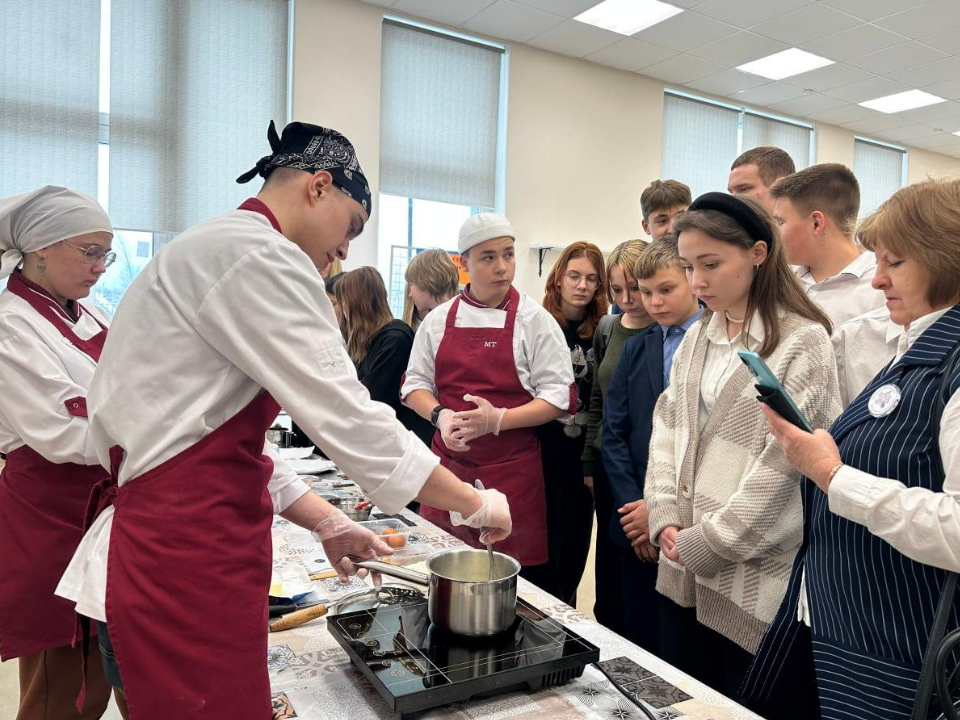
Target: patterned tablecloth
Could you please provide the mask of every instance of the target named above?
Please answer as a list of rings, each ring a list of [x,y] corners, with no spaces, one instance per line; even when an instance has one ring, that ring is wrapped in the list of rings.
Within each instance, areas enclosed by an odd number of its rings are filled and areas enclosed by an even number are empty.
[[[268,665],[274,697],[274,719],[305,718],[312,720],[364,720],[396,717],[331,635],[324,617],[301,627],[269,635]],[[519,596],[600,648],[600,659],[607,673],[649,705],[658,719],[685,718],[692,720],[758,720],[755,715],[520,578]],[[597,669],[588,665],[581,677],[562,686],[531,692],[515,692],[423,712],[418,718],[504,719],[531,720],[547,717],[553,720],[643,720],[643,714]],[[274,594],[291,595],[311,589],[330,602],[369,585],[370,581],[353,578],[345,585],[335,578],[311,582],[306,575],[330,567],[320,546],[308,532],[278,517],[273,526],[274,562]],[[459,546],[463,543],[406,509],[402,514],[411,524],[402,564],[414,564],[443,549]],[[386,517],[375,508],[371,518]]]

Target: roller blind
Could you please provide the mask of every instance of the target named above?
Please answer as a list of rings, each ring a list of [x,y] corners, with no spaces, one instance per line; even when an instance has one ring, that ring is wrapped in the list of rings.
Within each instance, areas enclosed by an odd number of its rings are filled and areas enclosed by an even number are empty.
[[[743,121],[742,152],[760,146],[776,146],[786,151],[794,161],[797,170],[805,168],[809,165],[810,151],[810,145],[813,131],[809,128],[750,113],[745,111]]]
[[[906,153],[902,150],[857,139],[855,145],[854,171],[859,182],[861,195],[860,216],[864,217],[873,211],[903,185],[903,165]]]
[[[4,164],[0,177],[0,198],[26,192],[46,184],[61,184],[92,195],[97,194],[97,161],[100,25],[100,0],[30,0],[26,2],[5,2],[0,20],[3,30],[0,45],[0,156]]]
[[[248,185],[237,185],[234,179],[269,151],[265,133],[271,118],[282,128],[285,119],[288,16],[288,0],[113,0],[111,35],[110,180],[110,213],[116,227],[157,232],[179,232],[202,220],[233,208],[259,188],[257,180]]]
[[[496,196],[497,150],[502,50],[402,24],[384,21],[382,40],[380,180],[380,191],[401,196],[479,207],[494,207]]]
[[[694,198],[707,191],[725,191],[731,162],[738,156],[738,135],[739,111],[668,94],[664,97],[663,142],[661,175],[663,179],[676,179],[690,186]]]

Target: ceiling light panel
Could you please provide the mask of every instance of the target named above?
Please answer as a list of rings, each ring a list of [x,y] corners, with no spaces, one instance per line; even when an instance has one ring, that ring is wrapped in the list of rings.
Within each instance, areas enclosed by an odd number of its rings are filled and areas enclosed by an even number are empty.
[[[630,36],[680,13],[684,10],[659,0],[605,0],[575,17],[577,21],[615,32],[623,35]]]

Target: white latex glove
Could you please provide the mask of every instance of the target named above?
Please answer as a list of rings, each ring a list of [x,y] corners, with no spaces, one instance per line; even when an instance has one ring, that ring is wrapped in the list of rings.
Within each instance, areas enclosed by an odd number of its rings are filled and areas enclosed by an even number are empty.
[[[438,415],[437,426],[441,434],[441,438],[448,449],[455,452],[465,452],[470,449],[463,438],[465,434],[461,428],[454,421],[455,415],[454,411],[445,407]]]
[[[507,408],[497,408],[484,398],[468,394],[463,396],[466,402],[472,402],[478,407],[474,410],[462,411],[455,414],[453,419],[455,427],[459,430],[463,440],[467,442],[487,434],[499,435],[501,425]]]
[[[323,546],[328,559],[338,572],[341,582],[347,582],[350,575],[356,574],[360,577],[366,577],[367,569],[358,570],[348,555],[364,559],[374,559],[378,556],[393,554],[393,550],[380,538],[374,533],[351,520],[338,508],[334,508],[331,513],[315,527],[312,534]]]
[[[451,523],[455,526],[464,525],[474,528],[483,528],[479,541],[485,544],[497,542],[509,536],[512,530],[512,521],[508,501],[505,495],[499,491],[494,489],[479,490],[471,487],[481,500],[482,506],[466,519],[457,511],[450,511]]]

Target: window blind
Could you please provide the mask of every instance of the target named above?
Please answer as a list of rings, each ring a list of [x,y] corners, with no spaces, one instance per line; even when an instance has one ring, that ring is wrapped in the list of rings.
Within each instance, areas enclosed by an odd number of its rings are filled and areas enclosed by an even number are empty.
[[[413,198],[480,207],[495,207],[502,50],[399,23],[384,21],[382,40],[380,178],[380,192]]]
[[[872,212],[903,185],[903,165],[905,158],[905,151],[857,139],[855,143],[854,171],[859,181],[861,198],[860,209],[860,217],[864,217]]]
[[[97,154],[100,32],[100,0],[30,0],[30,2],[5,2],[2,17],[3,41],[0,45],[0,156],[3,160],[3,170],[0,174],[0,198],[23,193],[47,184],[60,184],[95,196],[97,192]]]
[[[707,191],[726,191],[730,165],[738,153],[738,111],[668,94],[664,98],[663,141],[661,178],[678,180],[690,186],[694,198]]]
[[[746,112],[743,119],[742,152],[760,146],[776,146],[786,151],[794,161],[797,170],[809,167],[810,147],[813,131],[809,128]]]
[[[270,151],[265,132],[271,118],[282,128],[286,112],[288,0],[113,0],[111,35],[111,101],[109,123],[110,159],[110,213],[116,227],[155,232],[179,232],[198,222],[236,207],[259,188],[256,180],[248,185],[237,185],[234,179]]]

